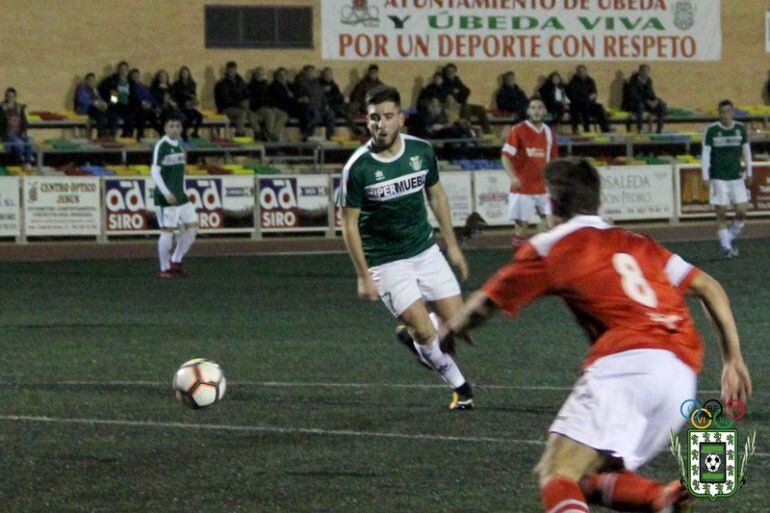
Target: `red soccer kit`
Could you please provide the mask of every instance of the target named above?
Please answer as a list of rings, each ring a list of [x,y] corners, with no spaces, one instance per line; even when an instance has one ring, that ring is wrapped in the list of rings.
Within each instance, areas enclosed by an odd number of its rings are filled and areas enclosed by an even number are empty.
[[[538,132],[530,121],[524,121],[511,128],[502,150],[502,155],[511,161],[514,173],[521,182],[521,187],[509,189],[511,193],[538,195],[546,193],[543,171],[547,163],[559,156],[556,137],[551,128],[544,124]]]
[[[685,290],[700,271],[648,238],[607,224],[596,216],[577,216],[566,223],[535,237],[517,252],[514,261],[504,267],[486,283],[483,289],[490,299],[510,315],[516,315],[520,309],[544,295],[557,295],[563,298],[587,333],[592,343],[583,369],[601,357],[633,349],[662,349],[670,351],[697,373],[702,366],[703,344],[695,328],[684,299]]]

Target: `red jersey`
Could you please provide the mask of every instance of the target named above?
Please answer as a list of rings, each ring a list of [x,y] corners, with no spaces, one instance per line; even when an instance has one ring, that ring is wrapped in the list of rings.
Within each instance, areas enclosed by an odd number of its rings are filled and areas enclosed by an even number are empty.
[[[511,128],[502,150],[503,156],[511,161],[514,173],[521,182],[521,187],[517,188],[511,187],[510,192],[522,194],[546,194],[543,170],[547,163],[559,156],[556,137],[551,128],[543,124],[538,132],[530,121],[524,121]]]
[[[703,344],[697,332],[684,299],[687,288],[700,271],[648,238],[607,224],[596,216],[577,216],[549,231],[534,237],[516,253],[514,261],[504,267],[486,283],[483,289],[490,299],[510,315],[514,315],[523,307],[544,295],[557,295],[563,298],[593,342],[583,368],[604,356],[634,349],[661,349],[671,351],[697,373],[702,368]]]

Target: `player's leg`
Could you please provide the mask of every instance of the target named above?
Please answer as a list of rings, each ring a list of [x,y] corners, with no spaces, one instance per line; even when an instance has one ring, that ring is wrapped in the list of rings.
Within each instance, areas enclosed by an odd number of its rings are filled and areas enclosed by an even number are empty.
[[[721,247],[722,256],[728,258],[732,256],[732,243],[727,221],[727,209],[730,204],[729,186],[727,181],[715,179],[710,181],[710,204],[714,207],[717,219],[717,231],[718,237]]]
[[[179,207],[179,222],[181,227],[177,245],[171,259],[170,267],[171,271],[181,276],[185,276],[182,266],[182,259],[189,250],[193,243],[196,237],[198,229],[198,220],[194,205],[189,202]]]
[[[512,245],[516,247],[524,244],[528,235],[529,221],[534,215],[535,211],[535,202],[531,195],[524,194],[510,193],[509,196],[508,215],[510,220],[514,221],[515,225]]]
[[[551,200],[548,194],[536,195],[536,208],[538,213],[540,217],[545,218],[546,224],[547,229],[551,229],[555,226],[557,221],[555,215],[553,217]]]
[[[171,271],[171,255],[173,243],[174,232],[178,222],[178,207],[166,207],[158,206],[157,211],[158,224],[161,230],[158,242],[158,251],[160,266],[160,272],[159,277],[166,279],[174,277]]]
[[[562,435],[551,433],[547,442],[545,450],[534,471],[538,476],[544,510],[548,513],[589,513],[586,498],[579,483],[583,477],[594,472],[604,464],[604,456],[594,449]]]
[[[730,200],[735,206],[735,218],[728,228],[730,236],[731,243],[740,235],[745,225],[745,221],[748,209],[748,192],[745,183],[742,179],[729,181],[730,193]],[[738,250],[733,243],[732,252],[732,256],[738,256]]]

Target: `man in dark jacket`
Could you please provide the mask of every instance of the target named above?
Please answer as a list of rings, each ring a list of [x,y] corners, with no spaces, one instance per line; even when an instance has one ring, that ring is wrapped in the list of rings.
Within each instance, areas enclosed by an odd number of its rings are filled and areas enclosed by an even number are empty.
[[[329,107],[337,117],[341,117],[345,119],[348,127],[352,135],[357,137],[363,134],[362,128],[358,126],[353,118],[353,111],[350,104],[345,102],[345,99],[338,85],[335,81],[333,75],[333,71],[330,67],[326,67],[321,71],[320,82],[322,87]]]
[[[444,89],[444,82],[443,73],[437,71],[433,76],[431,82],[420,91],[417,101],[417,109],[421,111],[425,110],[432,99],[437,98],[442,104],[446,98],[446,93]]]
[[[577,133],[578,123],[582,120],[583,128],[586,132],[590,131],[590,124],[591,118],[594,118],[601,128],[602,132],[609,132],[610,130],[607,120],[606,113],[603,106],[597,102],[597,88],[594,79],[587,74],[587,69],[585,65],[580,65],[576,68],[576,72],[567,86],[567,94],[571,102],[570,109],[570,114],[573,132]]]
[[[527,118],[528,98],[524,92],[516,83],[516,74],[512,71],[508,71],[503,76],[503,82],[496,96],[496,105],[499,110],[512,114],[517,121],[522,121]]]
[[[104,78],[99,84],[98,89],[99,94],[108,104],[108,111],[110,115],[119,120],[118,122],[122,125],[122,132],[130,137],[133,132],[134,120],[131,113],[130,100],[129,66],[126,61],[121,61],[117,66],[116,72],[109,76]]]
[[[384,84],[379,78],[379,67],[375,64],[373,64],[368,67],[366,75],[356,85],[350,95],[350,102],[352,111],[366,114],[366,96],[369,91]]]
[[[265,76],[265,71],[263,67],[258,67],[252,71],[252,77],[248,87],[249,95],[250,123],[253,130],[255,139],[263,135],[266,140],[271,141],[279,141],[284,127],[288,119],[288,114],[282,110],[274,106],[270,97],[269,90],[269,84]]]
[[[445,102],[448,95],[452,95],[457,102],[461,105],[461,116],[468,121],[476,118],[484,133],[491,133],[491,128],[485,108],[481,105],[469,104],[468,101],[471,91],[462,81],[458,75],[456,65],[451,63],[444,66],[442,71],[443,77],[443,96],[442,101]]]
[[[237,64],[233,61],[226,63],[225,75],[215,86],[215,101],[218,112],[226,115],[230,121],[236,125],[236,136],[245,136],[245,123],[247,118],[248,108],[248,91],[246,83],[237,71]]]
[[[87,115],[93,124],[96,126],[98,137],[109,137],[114,136],[117,123],[117,119],[114,113],[109,110],[108,104],[100,95],[96,86],[96,79],[95,74],[89,72],[85,76],[83,81],[77,87],[75,93],[75,112],[81,115]]]
[[[641,65],[637,73],[633,74],[628,81],[624,90],[624,108],[629,112],[636,114],[637,129],[641,133],[643,125],[643,119],[645,111],[653,113],[657,116],[657,133],[662,132],[667,111],[667,104],[655,95],[651,78],[649,75],[650,67],[647,65]]]
[[[304,139],[312,136],[317,126],[323,124],[326,129],[326,139],[330,138],[334,135],[336,118],[333,111],[329,108],[324,90],[318,77],[317,69],[312,65],[306,65],[295,79],[294,87],[297,100],[303,108],[305,115],[300,120],[300,126]]]
[[[129,103],[132,115],[135,122],[136,132],[136,138],[139,142],[144,136],[144,129],[148,126],[156,130],[157,133],[162,136],[164,132],[158,120],[158,104],[149,87],[142,82],[140,71],[137,69],[132,69],[129,74],[130,92],[130,98]]]
[[[17,92],[15,88],[11,87],[5,90],[4,100],[0,105],[0,148],[3,143],[13,151],[27,170],[31,169],[31,165],[35,162],[35,155],[33,145],[27,134],[28,123],[25,112],[26,106],[17,102]]]

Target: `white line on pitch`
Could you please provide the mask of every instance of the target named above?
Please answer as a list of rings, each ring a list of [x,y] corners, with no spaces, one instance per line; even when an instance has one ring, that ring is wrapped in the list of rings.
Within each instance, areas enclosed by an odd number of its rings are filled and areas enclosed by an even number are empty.
[[[229,425],[221,424],[196,424],[173,422],[147,421],[116,420],[92,418],[62,418],[42,416],[10,415],[0,415],[0,421],[87,425],[99,425],[175,429],[273,433],[286,434],[302,434],[326,436],[340,436],[405,439],[432,441],[440,441],[537,445],[544,445],[544,441],[536,440],[496,438],[490,437],[468,437],[441,435],[409,434],[389,432],[342,430],[329,430],[317,428],[291,428],[268,426]]]
[[[257,386],[282,388],[300,388],[305,387],[328,388],[374,388],[419,389],[447,389],[446,385],[438,384],[412,384],[394,383],[314,382],[241,381],[228,381],[228,385],[235,386]],[[136,380],[88,381],[67,380],[63,381],[17,382],[0,381],[0,386],[86,386],[138,386],[147,387],[170,386],[170,382],[158,381]],[[566,386],[536,385],[496,385],[474,384],[474,388],[492,390],[559,391],[570,391],[574,387]],[[699,390],[698,393],[709,394],[719,394],[720,390]]]

